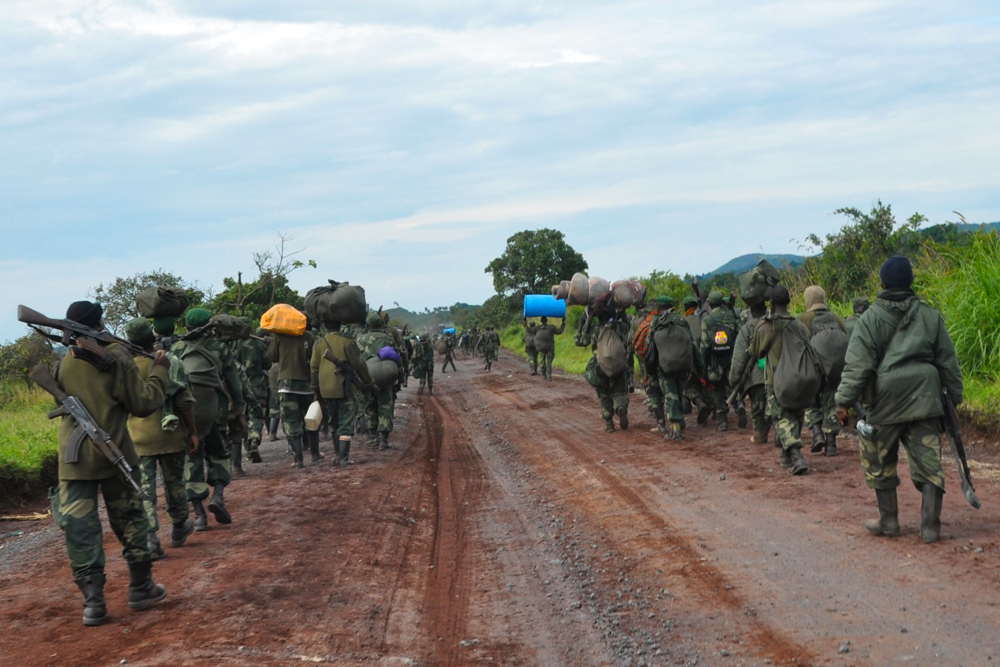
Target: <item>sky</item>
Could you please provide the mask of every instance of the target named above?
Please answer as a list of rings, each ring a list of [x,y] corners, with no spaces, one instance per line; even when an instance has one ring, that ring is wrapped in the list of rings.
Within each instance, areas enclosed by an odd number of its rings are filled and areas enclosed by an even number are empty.
[[[933,224],[948,221],[1000,221],[1000,6],[995,1],[907,2],[889,0],[568,2],[393,0],[163,0],[137,1],[3,0],[0,17],[0,342],[27,332],[14,316],[19,302],[60,318],[68,304],[121,276],[161,269],[218,292],[225,276],[254,276],[253,253],[274,249],[284,234],[287,248],[318,264],[292,273],[291,285],[302,293],[330,278],[363,285],[372,304],[414,309],[485,301],[494,291],[484,266],[503,252],[507,237],[523,229],[554,228],[589,262],[591,274],[613,279],[662,271],[704,273],[743,253],[801,253],[806,235],[833,233],[846,221],[834,209],[889,203],[900,221],[919,211]]]

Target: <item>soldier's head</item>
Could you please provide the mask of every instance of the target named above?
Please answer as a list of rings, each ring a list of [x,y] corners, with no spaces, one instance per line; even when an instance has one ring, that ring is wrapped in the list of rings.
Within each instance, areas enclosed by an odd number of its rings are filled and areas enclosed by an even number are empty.
[[[541,324],[547,324],[548,320],[546,316],[542,316],[540,319]]]
[[[332,332],[340,331],[341,324],[339,321],[325,320],[322,323],[325,329]]]
[[[709,293],[707,301],[712,308],[716,308],[722,306],[724,302],[724,297],[722,292],[718,290],[714,290]]]
[[[155,336],[148,320],[144,318],[134,318],[125,324],[125,335],[128,340],[148,351],[152,349],[155,342]]]
[[[655,311],[664,311],[668,310],[674,306],[675,302],[673,298],[664,294],[663,296],[659,296],[652,299],[650,304],[654,312]]]
[[[884,262],[880,269],[879,275],[883,289],[892,290],[908,289],[912,286],[914,278],[913,273],[912,266],[909,260],[905,257],[896,255],[889,258]]]
[[[382,318],[378,312],[372,312],[367,316],[366,323],[370,329],[381,329],[385,326]]]
[[[818,307],[826,304],[825,297],[825,292],[822,287],[815,285],[811,285],[805,289],[803,294],[807,310],[813,310]]]
[[[785,312],[790,303],[791,297],[788,289],[782,285],[777,285],[772,288],[771,295],[771,303],[775,310]]]
[[[103,307],[98,303],[87,301],[79,301],[71,304],[67,310],[65,319],[73,321],[90,328],[98,330],[102,330],[104,327],[102,320],[103,314]]]
[[[162,336],[171,336],[174,334],[176,322],[176,317],[168,316],[163,316],[161,317],[156,317],[152,319],[152,327],[155,334]]]
[[[185,315],[185,323],[188,330],[191,331],[207,325],[212,316],[212,312],[210,310],[203,308],[194,308],[187,311]]]
[[[860,315],[866,311],[870,306],[870,300],[866,297],[857,297],[853,299],[852,306],[854,314]]]
[[[698,308],[698,304],[697,300],[693,297],[686,297],[683,301],[683,305],[686,312],[690,312]]]

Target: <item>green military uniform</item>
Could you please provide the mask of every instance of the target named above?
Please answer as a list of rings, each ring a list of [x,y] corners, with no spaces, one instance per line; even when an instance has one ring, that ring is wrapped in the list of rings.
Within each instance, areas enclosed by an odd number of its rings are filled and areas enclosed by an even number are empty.
[[[689,378],[684,393],[688,403],[698,408],[698,424],[705,424],[712,412],[710,405],[711,401],[705,387],[699,382],[702,378],[693,374]],[[685,318],[688,323],[700,357],[701,355],[702,324],[705,314],[699,307],[698,301],[693,297],[686,297],[683,302],[685,313]]]
[[[565,320],[564,318],[559,327],[546,323],[539,324],[535,330],[534,343],[536,349],[541,358],[541,363],[543,378],[547,380],[551,381],[552,377],[552,364],[554,359],[555,347],[554,336],[562,334],[565,329]]]
[[[825,447],[827,456],[834,456],[836,452],[836,438],[842,429],[836,414],[835,394],[838,387],[825,381],[817,398],[817,405],[805,411],[805,426],[814,432],[813,452],[819,452]],[[843,320],[829,309],[825,301],[825,293],[817,286],[810,286],[805,291],[807,311],[796,318],[808,328],[810,340],[820,328],[837,327],[847,335],[847,329]]]
[[[446,372],[447,365],[450,363],[453,369],[457,371],[454,361],[455,337],[451,334],[445,334],[443,338],[445,343],[443,347],[444,351],[443,353],[445,358],[442,367],[442,373]]]
[[[577,332],[576,346],[591,346],[594,353],[585,368],[584,377],[595,389],[601,405],[601,417],[606,421],[606,431],[615,431],[613,417],[616,413],[619,417],[619,424],[624,431],[628,426],[628,416],[629,397],[627,381],[624,372],[612,377],[607,376],[600,367],[597,360],[597,343],[601,329],[606,327],[624,342],[629,334],[629,323],[623,319],[613,318],[609,315],[603,314],[591,317],[586,330]]]
[[[721,292],[714,291],[709,294],[708,302],[714,308],[702,322],[702,340],[700,345],[707,384],[712,406],[719,421],[719,430],[728,430],[728,416],[729,408],[726,402],[729,394],[729,374],[733,355],[734,339],[739,326],[737,318],[731,309],[724,305]]]
[[[647,395],[653,406],[658,423],[666,419],[671,423],[671,432],[666,438],[681,441],[684,421],[682,400],[683,392],[688,380],[689,372],[666,373],[657,365],[646,365],[647,381]],[[671,326],[677,326],[687,333],[692,350],[693,358],[697,366],[697,351],[690,333],[690,328],[685,318],[671,310],[662,310],[655,313],[650,323],[648,336],[653,337],[656,331]],[[660,297],[659,305],[669,309],[674,301],[668,297]],[[664,350],[657,353],[664,354]]]
[[[250,404],[248,412],[247,459],[254,462],[261,462],[259,451],[265,419],[268,417],[270,402],[270,386],[268,373],[272,364],[267,355],[267,343],[256,338],[249,338],[239,342],[238,361],[243,371],[247,384],[256,404]]]
[[[852,306],[853,313],[844,321],[849,338],[854,329],[857,322],[865,311],[867,311],[871,304],[870,300],[866,297],[857,297],[853,299]]]
[[[356,415],[355,393],[360,393],[360,389],[353,386],[359,380],[367,386],[372,385],[372,379],[356,342],[334,330],[320,338],[313,347],[310,363],[310,386],[323,402],[337,443],[338,463],[342,465],[348,462]],[[347,375],[333,362],[327,358],[327,354],[348,365],[353,369],[358,379],[349,380]]]
[[[418,393],[422,393],[426,384],[429,394],[433,394],[434,374],[435,367],[434,358],[434,350],[428,335],[423,335],[418,340],[414,348],[413,376],[420,381]]]
[[[750,366],[750,375],[742,386],[749,399],[751,421],[753,428],[752,442],[760,444],[767,442],[772,424],[772,420],[768,410],[767,391],[765,384],[765,372],[758,359],[750,354],[750,343],[762,318],[755,317],[747,310],[747,316],[737,335],[729,377],[730,386],[736,387],[743,376],[746,368]]]
[[[307,435],[304,421],[306,413],[313,399],[313,392],[310,387],[310,364],[314,339],[313,334],[308,330],[301,336],[296,336],[274,333],[266,354],[271,363],[278,366],[277,379],[277,391],[279,398],[280,419],[293,454],[293,467],[303,468],[303,443],[306,438],[314,460],[320,458],[318,447],[318,433]]]
[[[529,366],[532,375],[536,375],[538,367],[538,351],[535,346],[534,339],[538,324],[533,321],[526,321],[525,328],[525,332],[523,340],[525,345],[525,351],[528,358]]]
[[[379,388],[376,395],[368,400],[365,406],[366,420],[370,429],[372,424],[377,424],[378,440],[369,442],[370,446],[380,445],[388,447],[388,437],[394,428],[393,418],[394,414],[395,394],[394,388],[390,386],[385,388]],[[357,343],[365,359],[378,358],[379,351],[384,347],[395,347],[395,342],[392,336],[382,328],[382,321],[370,316],[368,322],[370,330],[359,337]]]
[[[490,372],[493,362],[497,359],[500,346],[499,335],[489,326],[486,332],[481,336],[479,345],[484,361],[484,369]]]

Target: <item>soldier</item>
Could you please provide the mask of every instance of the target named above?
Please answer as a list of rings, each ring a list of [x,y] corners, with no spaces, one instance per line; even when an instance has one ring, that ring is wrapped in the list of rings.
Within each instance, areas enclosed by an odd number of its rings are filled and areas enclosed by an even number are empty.
[[[208,507],[218,523],[228,524],[233,521],[224,503],[224,489],[232,480],[231,455],[226,436],[226,422],[231,402],[236,412],[243,409],[243,389],[236,364],[229,347],[205,330],[193,336],[194,331],[208,324],[213,314],[205,308],[196,308],[188,310],[185,317],[189,338],[174,343],[170,350],[183,364],[195,402],[195,417],[200,448],[193,454],[189,454],[186,478],[187,495],[195,514],[195,530],[203,531],[208,529],[207,516],[203,502],[208,496],[210,486],[214,491]]]
[[[455,338],[453,334],[446,332],[443,338],[444,342],[444,357],[445,357],[441,372],[445,374],[448,363],[452,365],[453,370],[457,371],[454,361]]]
[[[279,367],[272,364],[268,371],[268,418],[269,416],[268,427],[269,439],[272,443],[278,439],[277,433],[280,421],[279,395],[277,384]],[[266,345],[270,346],[270,340],[268,340]]]
[[[820,340],[829,341],[831,336],[836,336],[835,346],[837,356],[846,349],[848,335],[844,321],[837,315],[831,311],[825,301],[825,292],[821,287],[815,285],[805,288],[804,295],[807,312],[799,315],[797,319],[809,328],[809,336],[817,350],[824,357],[829,350],[821,348]],[[838,386],[833,382],[825,382],[817,398],[817,406],[807,410],[805,414],[805,426],[812,431],[812,453],[824,452],[827,457],[837,456],[836,440],[841,428],[836,412],[835,394]],[[832,330],[817,336],[823,331],[828,329]],[[838,360],[838,368],[843,359]]]
[[[239,361],[256,404],[249,403],[247,446],[246,460],[259,464],[262,460],[259,450],[264,423],[269,410],[269,381],[268,372],[272,364],[267,355],[267,343],[259,337],[264,330],[258,330],[257,337],[250,337],[240,342]],[[249,326],[250,322],[249,318],[240,318]],[[233,460],[239,460],[237,455]]]
[[[59,426],[58,487],[50,491],[53,518],[65,534],[66,547],[74,580],[83,595],[83,624],[88,627],[102,624],[107,618],[104,586],[106,582],[102,527],[97,494],[103,495],[105,507],[113,532],[122,545],[130,576],[128,604],[131,609],[145,609],[166,598],[166,589],[152,581],[152,562],[148,544],[149,523],[139,495],[122,477],[117,467],[105,458],[89,439],[84,439],[77,463],[65,461],[66,448],[78,426],[72,416],[64,415]],[[164,352],[156,352],[148,378],[142,378],[131,355],[123,346],[113,343],[103,348],[103,357],[74,347],[60,359],[56,376],[63,392],[80,400],[99,426],[109,434],[132,467],[137,466],[138,460],[127,426],[128,415],[147,416],[162,408],[169,380],[169,360]],[[82,301],[70,304],[65,318],[94,329],[103,330],[103,308],[97,303]],[[133,470],[133,480],[139,482],[139,471]]]
[[[689,374],[695,369],[696,352],[688,324],[684,317],[673,311],[675,300],[669,296],[661,296],[653,299],[648,326],[640,325],[634,340],[634,348],[641,353],[646,376],[646,392],[657,422],[653,432],[666,433],[666,419],[670,420],[671,430],[664,439],[679,441],[683,439],[684,420],[682,406],[682,393]],[[649,354],[649,348],[654,348],[655,354]],[[657,339],[664,345],[657,345]]]
[[[865,311],[867,311],[871,304],[870,300],[866,297],[855,297],[852,302],[852,308],[853,314],[845,319],[845,324],[848,335],[850,337],[858,320]]]
[[[612,432],[616,431],[613,416],[618,415],[620,428],[625,431],[629,425],[628,414],[629,396],[625,372],[626,359],[620,359],[621,372],[609,376],[602,369],[597,357],[599,340],[603,334],[619,339],[623,353],[626,349],[625,340],[629,336],[630,327],[628,322],[618,313],[600,310],[587,317],[582,329],[578,330],[575,344],[582,347],[591,346],[594,353],[587,365],[584,376],[595,389],[601,405],[601,415],[606,424],[605,431]]]
[[[791,326],[798,327],[803,337],[808,338],[808,329],[788,312],[788,305],[791,299],[786,287],[778,285],[772,288],[771,296],[772,312],[770,316],[765,316],[758,324],[751,339],[749,354],[752,359],[766,358],[765,369],[765,383],[767,396],[768,412],[775,426],[776,439],[775,444],[781,448],[780,464],[794,475],[799,475],[807,472],[808,466],[801,452],[802,444],[800,436],[803,416],[801,411],[787,409],[779,404],[774,392],[774,371],[779,362],[783,346],[782,333],[785,327]]]
[[[291,449],[293,458],[292,468],[304,469],[304,440],[307,441],[312,463],[317,463],[323,458],[319,451],[319,435],[317,431],[306,431],[304,421],[306,413],[313,399],[313,392],[310,387],[310,363],[314,339],[313,334],[308,330],[301,336],[296,336],[274,333],[267,351],[267,358],[278,367],[277,378],[277,390],[281,423]]]
[[[387,311],[382,311],[381,314],[385,327],[386,332],[392,336],[394,341],[394,346],[401,358],[401,365],[402,385],[405,386],[406,382],[406,378],[409,373],[410,361],[410,354],[403,333],[397,328],[390,323],[390,318]],[[453,367],[455,363],[452,361]]]
[[[385,450],[392,449],[388,438],[394,427],[394,415],[395,393],[392,386],[384,388],[380,388],[376,394],[367,400],[366,407],[366,422],[370,431],[372,424],[377,424],[377,436],[369,439],[369,447]],[[375,312],[368,316],[367,323],[370,330],[359,337],[357,343],[365,359],[379,358],[379,351],[385,347],[394,347],[395,343],[391,335],[384,330],[382,321]]]
[[[500,341],[499,336],[494,330],[492,326],[487,326],[485,333],[481,336],[480,345],[485,366],[484,370],[490,371],[494,360],[498,357],[498,351],[500,347]]]
[[[189,516],[184,477],[188,450],[195,452],[199,445],[193,409],[195,399],[188,388],[187,377],[179,360],[169,366],[169,381],[164,404],[147,417],[129,416],[128,425],[138,456],[144,492],[143,505],[149,522],[148,545],[154,561],[164,557],[164,550],[158,536],[159,525],[157,507],[157,467],[163,479],[165,506],[172,523],[171,547],[181,547],[195,527]],[[126,324],[125,331],[127,339],[151,354],[156,339],[146,318],[136,318]],[[153,368],[152,360],[144,355],[134,358],[141,379],[147,380]]]
[[[729,376],[738,322],[733,310],[724,304],[723,296],[720,291],[714,290],[708,295],[708,303],[712,309],[702,323],[702,335],[701,350],[705,372],[703,384],[709,392],[716,417],[719,423],[718,431],[727,431],[729,427],[729,408],[726,402],[729,392]]]
[[[429,394],[433,396],[433,379],[435,363],[434,360],[434,350],[430,340],[430,336],[426,334],[418,335],[415,347],[414,376],[421,381],[418,390],[418,394],[422,394],[424,389],[425,383]]]
[[[327,415],[334,430],[334,439],[337,444],[337,465],[348,464],[355,419],[355,402],[352,394],[361,390],[353,386],[359,380],[367,386],[373,387],[371,376],[355,341],[340,334],[340,322],[328,321],[323,323],[327,332],[313,347],[310,364],[310,383],[315,393],[316,399],[325,403]],[[356,377],[352,378],[333,361],[329,357],[333,358],[352,369]]]
[[[912,289],[913,273],[909,260],[900,256],[889,257],[879,270],[882,289],[872,306],[859,319],[848,346],[846,363],[836,397],[839,418],[846,419],[847,409],[860,399],[865,406],[867,422],[874,428],[870,434],[859,433],[862,465],[867,485],[875,491],[880,519],[866,521],[865,528],[875,535],[895,536],[900,533],[896,489],[900,482],[897,470],[899,443],[906,448],[911,480],[922,496],[920,535],[927,544],[940,539],[940,518],[944,489],[940,419],[943,415],[942,388],[958,406],[963,400],[963,381],[955,350],[940,313],[928,304],[921,302]]]
[[[537,375],[538,363],[538,351],[535,345],[535,335],[537,331],[537,323],[524,317],[523,321],[525,326],[524,342],[526,355],[527,355],[532,376]]]
[[[765,373],[757,358],[751,356],[749,351],[750,343],[759,324],[767,313],[766,302],[761,302],[749,306],[747,319],[741,326],[737,335],[730,372],[730,385],[735,389],[741,388],[749,398],[751,423],[753,427],[752,443],[761,444],[768,442],[772,421],[767,408],[767,393],[765,383]],[[743,402],[743,397],[739,396],[739,401]]]
[[[554,358],[555,350],[554,336],[562,334],[565,329],[565,317],[558,328],[548,323],[547,317],[540,317],[540,324],[536,330],[534,340],[535,347],[542,358],[542,366],[543,378],[548,381],[552,381],[552,363]],[[497,345],[499,348],[499,341],[497,336]]]
[[[689,378],[685,390],[685,396],[690,404],[698,410],[696,422],[700,425],[706,424],[713,411],[710,404],[711,400],[700,381],[700,377],[693,374]],[[683,304],[685,313],[685,318],[688,323],[695,342],[696,349],[701,356],[702,324],[705,315],[699,308],[698,300],[692,296],[684,298]]]

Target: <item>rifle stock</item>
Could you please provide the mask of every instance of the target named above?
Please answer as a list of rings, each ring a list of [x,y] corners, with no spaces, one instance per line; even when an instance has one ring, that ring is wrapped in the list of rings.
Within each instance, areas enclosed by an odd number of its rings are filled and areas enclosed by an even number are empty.
[[[29,325],[32,329],[49,338],[68,346],[72,339],[90,339],[104,344],[117,343],[123,345],[133,354],[152,358],[153,356],[138,346],[125,339],[116,336],[105,330],[95,329],[71,320],[50,318],[35,310],[23,305],[18,305],[17,319],[21,322]],[[42,327],[61,330],[62,336],[58,337],[37,328]]]
[[[365,396],[371,398],[375,395],[371,388],[363,383],[361,381],[354,369],[348,363],[336,358],[329,349],[324,352],[324,358],[334,364],[345,377],[345,395],[349,392],[351,384],[355,385]]]

